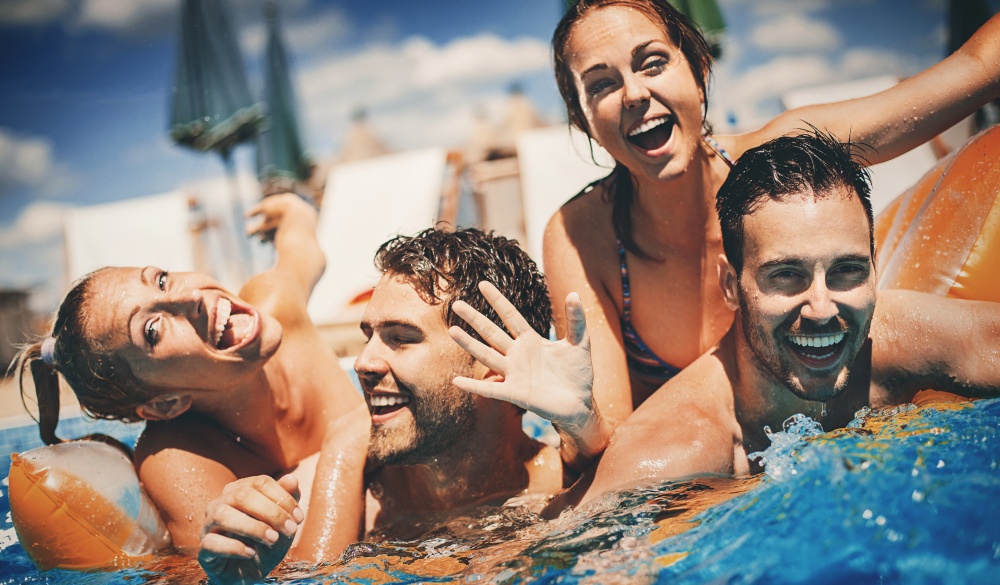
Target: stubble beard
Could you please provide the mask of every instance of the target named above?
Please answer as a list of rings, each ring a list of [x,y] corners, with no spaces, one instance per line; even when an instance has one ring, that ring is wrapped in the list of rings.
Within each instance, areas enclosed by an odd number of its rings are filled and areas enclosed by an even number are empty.
[[[755,364],[758,370],[773,380],[781,384],[801,400],[825,402],[841,394],[848,386],[851,366],[854,362],[861,348],[863,340],[867,339],[871,322],[870,317],[864,326],[860,328],[853,326],[842,317],[838,316],[842,329],[848,331],[862,329],[861,335],[851,340],[854,347],[844,348],[846,357],[833,385],[829,390],[820,394],[805,387],[796,372],[803,367],[794,357],[779,349],[785,342],[784,337],[785,333],[780,328],[770,332],[764,330],[764,326],[755,321],[747,303],[742,287],[738,285],[738,297],[744,338],[755,358]]]
[[[472,396],[456,388],[444,390],[415,394],[410,406],[414,415],[404,423],[378,425],[373,427],[368,452],[369,462],[378,466],[391,465],[410,465],[427,463],[453,446],[472,429],[475,422],[476,410]]]

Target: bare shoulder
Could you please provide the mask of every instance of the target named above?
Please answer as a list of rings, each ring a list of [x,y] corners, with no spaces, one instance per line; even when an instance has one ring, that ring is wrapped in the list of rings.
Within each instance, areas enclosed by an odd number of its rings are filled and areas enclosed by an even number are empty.
[[[613,205],[604,195],[604,185],[599,183],[567,202],[550,218],[544,234],[543,247],[545,269],[554,299],[560,299],[572,290],[584,294],[587,288],[602,292],[608,282],[618,274],[617,250],[611,218]]]
[[[214,423],[197,416],[182,416],[166,422],[148,423],[135,448],[135,462],[141,478],[145,481],[144,475],[154,478],[164,475],[174,478],[183,473],[209,473],[227,475],[232,474],[234,478],[268,472],[262,468],[261,461],[242,448],[236,438]]]

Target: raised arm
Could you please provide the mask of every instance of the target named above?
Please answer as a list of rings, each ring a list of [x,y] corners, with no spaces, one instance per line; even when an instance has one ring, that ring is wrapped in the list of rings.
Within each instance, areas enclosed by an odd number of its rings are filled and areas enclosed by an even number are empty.
[[[885,393],[882,397],[889,405],[909,401],[916,391],[929,388],[948,391],[970,397],[1000,396],[1000,303],[957,299],[911,291],[880,291],[871,332],[873,341],[872,379]]]
[[[735,155],[791,131],[805,128],[806,123],[831,132],[843,140],[864,142],[876,150],[865,154],[871,165],[894,158],[928,141],[1000,95],[1000,14],[987,22],[955,53],[928,69],[901,82],[892,88],[871,96],[846,101],[800,108],[785,112],[761,129],[736,138]]]
[[[244,298],[265,308],[270,304],[275,311],[288,310],[303,314],[313,289],[325,270],[325,257],[316,238],[317,213],[314,207],[295,194],[287,193],[267,197],[256,207],[248,212],[248,217],[258,218],[257,223],[248,228],[248,235],[258,235],[264,237],[273,231],[273,241],[276,252],[276,260],[273,267],[251,278],[246,284],[240,294]]]
[[[451,327],[449,332],[453,339],[481,363],[503,377],[502,381],[475,380],[464,377],[455,378],[454,383],[460,388],[486,397],[504,400],[533,412],[551,421],[560,434],[562,459],[571,467],[579,470],[605,449],[610,436],[610,430],[592,397],[593,378],[588,334],[582,306],[578,296],[572,295],[566,300],[568,333],[564,339],[554,342],[544,339],[534,331],[513,305],[490,283],[482,282],[479,289],[510,331],[510,336],[480,313],[464,302],[456,301],[453,308],[458,315],[469,323],[489,345],[479,342],[459,327]]]

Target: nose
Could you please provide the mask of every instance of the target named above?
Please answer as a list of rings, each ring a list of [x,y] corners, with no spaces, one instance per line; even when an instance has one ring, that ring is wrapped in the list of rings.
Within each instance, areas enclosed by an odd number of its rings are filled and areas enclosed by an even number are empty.
[[[389,367],[387,362],[380,354],[379,348],[382,347],[377,335],[373,335],[364,346],[355,361],[354,368],[362,385],[363,389],[368,390],[373,389],[378,383],[389,371]]]
[[[204,299],[201,290],[197,289],[183,291],[179,291],[168,298],[164,304],[166,309],[176,314],[185,316],[189,319],[193,321],[200,318],[205,314]]]
[[[644,84],[635,76],[626,76],[623,83],[623,105],[627,110],[631,110],[647,104],[650,99],[650,93]]]
[[[814,278],[812,285],[806,292],[807,298],[805,304],[801,309],[800,313],[803,318],[814,322],[819,325],[825,324],[838,315],[839,310],[836,304],[831,297],[831,293],[825,282],[825,278]]]

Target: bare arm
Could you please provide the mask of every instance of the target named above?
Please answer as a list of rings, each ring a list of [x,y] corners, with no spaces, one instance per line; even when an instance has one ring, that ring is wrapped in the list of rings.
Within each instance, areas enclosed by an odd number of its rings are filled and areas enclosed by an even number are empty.
[[[249,235],[264,234],[274,229],[274,244],[277,256],[273,267],[249,280],[241,291],[240,296],[274,314],[283,321],[281,314],[303,316],[312,291],[325,269],[325,257],[316,238],[317,214],[315,208],[294,194],[286,193],[265,198],[259,205],[247,214],[251,217],[259,217],[259,222],[247,230]]]
[[[597,250],[581,250],[580,245],[570,237],[568,224],[580,220],[574,219],[582,214],[567,214],[565,206],[550,220],[545,232],[543,245],[545,270],[551,299],[557,337],[566,337],[568,330],[565,300],[570,293],[577,292],[582,303],[590,339],[593,370],[593,399],[611,429],[630,415],[633,409],[631,383],[623,346],[618,310],[608,291],[593,277],[594,267],[585,265],[584,256],[593,264]]]
[[[360,538],[363,530],[364,506],[363,475],[369,435],[370,421],[365,407],[364,412],[355,412],[329,424],[317,468],[308,509],[305,513],[297,506],[298,484],[294,476],[284,476],[276,480],[265,475],[240,479],[227,486],[220,497],[211,502],[206,515],[204,532],[198,560],[213,583],[227,585],[259,582],[287,556],[313,564],[335,561],[346,547]]]
[[[928,388],[948,391],[970,397],[997,396],[1000,392],[1000,303],[956,299],[912,291],[880,291],[871,333],[873,341],[872,380],[889,394],[884,398],[890,403],[908,401],[916,391]]]
[[[871,96],[841,102],[797,108],[784,113],[759,130],[737,137],[735,155],[778,136],[806,127],[806,123],[831,132],[841,139],[865,143],[875,148],[875,152],[865,154],[871,165],[894,158],[929,140],[973,113],[981,106],[1000,95],[1000,14],[986,23],[958,51],[932,67],[901,82],[892,88]]]

